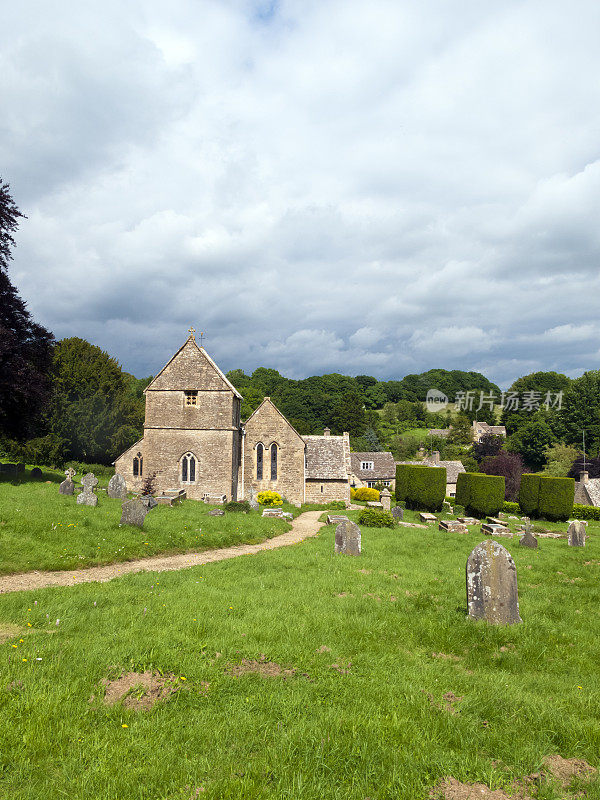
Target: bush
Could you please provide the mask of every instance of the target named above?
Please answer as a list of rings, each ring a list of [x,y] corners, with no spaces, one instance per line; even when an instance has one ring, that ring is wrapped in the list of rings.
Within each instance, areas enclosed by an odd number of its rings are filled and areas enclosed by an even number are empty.
[[[379,502],[380,497],[380,492],[373,488],[360,487],[354,491],[354,499],[361,501]]]
[[[502,511],[508,514],[520,514],[521,510],[519,504],[516,502],[505,501],[502,508]]]
[[[573,509],[573,517],[580,520],[585,520],[600,521],[600,507],[578,504],[574,504]]]
[[[453,504],[453,507],[455,516],[466,516],[466,512],[464,507],[458,504]]]
[[[343,501],[330,501],[332,502],[328,503],[328,508],[332,510],[345,510],[346,508],[346,503]]]
[[[382,527],[393,528],[395,525],[395,520],[390,512],[382,510],[370,508],[365,508],[360,513],[358,519],[358,523],[367,527]]]
[[[430,511],[438,511],[442,508],[446,491],[446,468],[401,464],[396,466],[396,486],[395,493],[397,501],[404,501],[407,508],[416,509],[422,509]]]
[[[282,496],[278,492],[270,491],[262,491],[257,494],[257,500],[260,505],[266,506],[270,507],[280,505],[282,502]]]
[[[490,476],[479,473],[465,473],[458,474],[456,497],[457,503],[465,508],[468,513],[478,516],[497,514],[503,506],[505,493],[505,480],[503,476]]]
[[[523,474],[519,496],[519,505],[522,512],[528,516],[544,518],[553,521],[566,521],[573,512],[575,484],[574,479],[553,477],[534,474]]]
[[[225,504],[224,508],[227,512],[240,513],[248,513],[251,509],[249,502],[246,500],[239,501],[231,501]]]

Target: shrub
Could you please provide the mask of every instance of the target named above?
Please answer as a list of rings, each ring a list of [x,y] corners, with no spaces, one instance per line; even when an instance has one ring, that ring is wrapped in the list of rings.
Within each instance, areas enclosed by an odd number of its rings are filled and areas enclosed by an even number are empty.
[[[453,504],[454,514],[457,516],[466,516],[466,512],[464,507],[458,504]]]
[[[541,517],[553,521],[566,521],[573,512],[573,505],[575,486],[574,479],[553,477],[534,474],[523,474],[519,496],[519,504],[522,512],[533,517]]]
[[[492,514],[497,514],[503,505],[505,492],[505,480],[503,476],[490,476],[479,473],[465,473],[458,474],[456,497],[457,503],[465,508],[467,512],[480,516],[484,516]]]
[[[442,508],[446,490],[446,468],[401,464],[396,466],[396,486],[395,493],[397,501],[404,501],[407,508],[437,511]]]
[[[331,501],[328,505],[329,509],[334,510],[344,510],[346,509],[346,505],[344,501]]]
[[[520,514],[521,512],[520,506],[517,502],[505,501],[502,507],[502,511],[508,514]]]
[[[395,525],[395,521],[391,513],[387,511],[371,508],[365,508],[360,513],[358,519],[358,523],[367,527],[382,527],[393,528]]]
[[[155,471],[154,473],[146,477],[143,482],[141,491],[141,495],[144,496],[153,495],[156,490],[156,479],[157,475]]]
[[[248,513],[251,508],[249,502],[246,500],[239,501],[231,501],[225,504],[224,508],[227,512],[240,513]]]
[[[365,501],[378,502],[380,498],[380,492],[373,488],[362,487],[355,490],[354,495],[354,499],[361,501]]]
[[[578,504],[574,504],[573,509],[573,517],[580,520],[585,520],[600,521],[600,507]]]
[[[267,506],[276,506],[282,504],[282,496],[278,492],[270,491],[262,491],[257,494],[257,500],[260,505]]]

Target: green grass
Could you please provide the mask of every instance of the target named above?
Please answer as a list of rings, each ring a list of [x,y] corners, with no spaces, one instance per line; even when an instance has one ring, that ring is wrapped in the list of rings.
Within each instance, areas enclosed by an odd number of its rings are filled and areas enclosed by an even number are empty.
[[[363,529],[363,556],[356,558],[333,555],[333,528],[299,545],[176,572],[132,575],[110,582],[0,596],[0,618],[12,637],[0,646],[0,702],[5,723],[0,734],[0,796],[18,800],[88,800],[186,800],[193,798],[260,800],[423,800],[442,775],[498,787],[539,769],[543,757],[551,753],[583,758],[600,767],[598,606],[600,601],[600,538],[595,529],[584,549],[569,548],[564,540],[541,540],[537,552],[518,547],[517,540],[500,540],[516,558],[523,624],[505,629],[466,619],[464,562],[481,535],[444,534],[436,529]],[[144,713],[101,704],[99,682],[119,669],[155,669],[186,678],[178,695]],[[287,679],[249,674],[236,678],[227,669],[243,659],[262,658],[298,671]],[[442,695],[450,691],[461,698],[452,714],[443,708]],[[564,800],[565,792],[549,786],[539,796],[545,800]],[[587,790],[587,800],[600,799],[598,782]],[[210,683],[205,697],[201,682]]]

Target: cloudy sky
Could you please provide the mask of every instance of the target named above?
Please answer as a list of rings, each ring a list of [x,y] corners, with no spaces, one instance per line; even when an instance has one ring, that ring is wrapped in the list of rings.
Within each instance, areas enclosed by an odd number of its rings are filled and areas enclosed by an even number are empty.
[[[0,170],[27,220],[22,221],[11,275],[32,311],[57,337],[80,336],[106,349],[138,377],[154,373],[184,340],[190,324],[206,332],[206,347],[224,369],[273,366],[292,378],[332,371],[392,378],[434,367],[480,370],[502,385],[536,369],[556,369],[571,375],[599,368],[600,134],[600,4],[595,0],[336,0],[169,0],[88,0],[25,0],[3,5],[0,32]]]

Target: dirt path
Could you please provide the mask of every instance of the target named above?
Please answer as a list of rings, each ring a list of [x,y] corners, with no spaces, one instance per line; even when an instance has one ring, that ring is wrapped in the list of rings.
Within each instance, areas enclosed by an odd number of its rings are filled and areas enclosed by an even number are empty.
[[[302,514],[292,522],[292,530],[257,545],[241,545],[195,553],[190,553],[167,556],[156,556],[138,560],[79,570],[53,571],[36,571],[16,574],[0,577],[0,594],[44,588],[54,586],[69,586],[89,582],[106,582],[121,576],[142,571],[165,571],[178,570],[228,559],[243,555],[249,555],[299,543],[305,539],[316,535],[324,524],[318,521],[323,511],[310,511]]]

